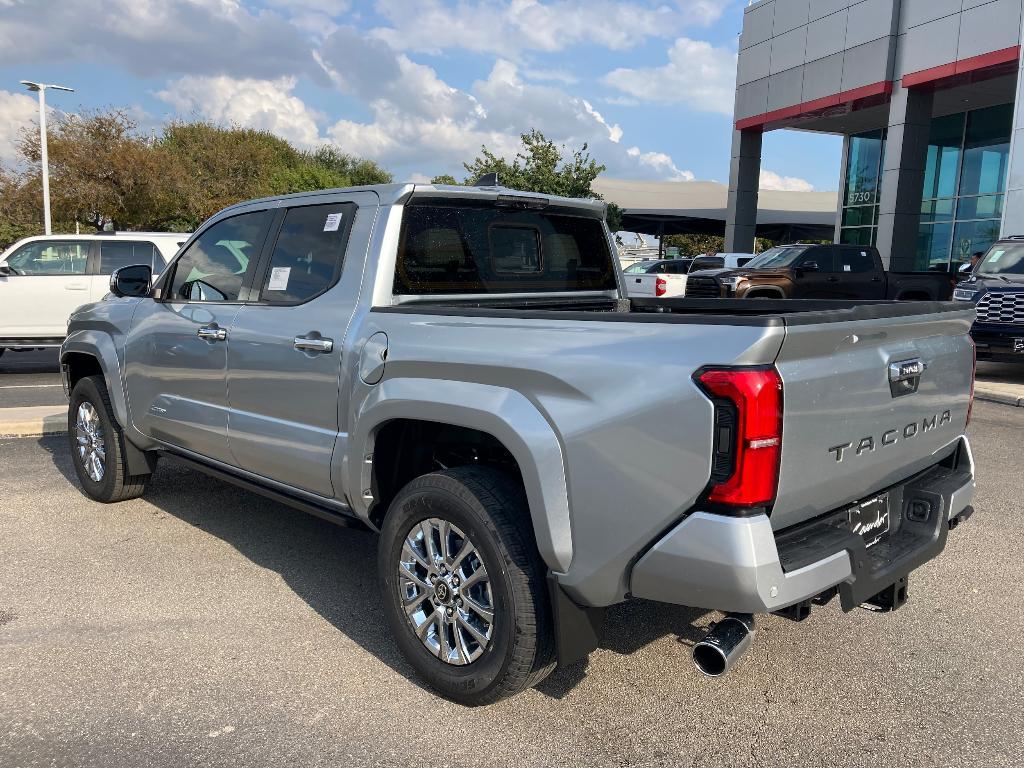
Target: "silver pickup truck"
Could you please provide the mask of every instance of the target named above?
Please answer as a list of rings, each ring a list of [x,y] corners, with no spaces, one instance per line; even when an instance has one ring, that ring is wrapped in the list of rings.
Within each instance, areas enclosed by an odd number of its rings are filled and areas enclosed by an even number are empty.
[[[94,500],[113,502],[140,496],[160,457],[175,460],[340,524],[379,531],[378,570],[384,613],[399,648],[429,685],[466,705],[492,702],[539,682],[554,666],[583,658],[598,645],[604,608],[634,597],[727,613],[694,649],[695,663],[705,674],[723,674],[751,642],[755,614],[776,613],[797,620],[837,596],[842,609],[893,610],[906,601],[908,573],[943,551],[948,531],[972,513],[973,463],[965,432],[973,395],[972,311],[946,303],[627,299],[601,203],[512,192],[499,187],[452,187],[405,184],[318,192],[247,202],[219,212],[196,232],[152,288],[148,266],[124,267],[111,278],[111,296],[76,311],[61,351],[71,450],[82,487]]]

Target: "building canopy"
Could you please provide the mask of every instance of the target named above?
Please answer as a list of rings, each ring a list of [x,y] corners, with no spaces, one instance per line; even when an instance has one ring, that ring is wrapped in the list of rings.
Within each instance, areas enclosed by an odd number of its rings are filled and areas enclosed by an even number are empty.
[[[616,203],[623,211],[623,230],[653,235],[684,234],[724,234],[729,190],[725,184],[705,181],[681,182],[666,182],[611,179],[600,177],[591,185],[606,201]],[[803,239],[832,239],[835,231],[838,201],[838,192],[805,192],[761,190],[758,197],[757,235],[777,241],[793,241]]]

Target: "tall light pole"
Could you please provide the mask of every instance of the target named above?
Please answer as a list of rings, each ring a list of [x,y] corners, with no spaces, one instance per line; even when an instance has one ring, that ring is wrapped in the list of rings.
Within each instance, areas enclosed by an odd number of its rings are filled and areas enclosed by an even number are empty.
[[[50,89],[71,92],[75,89],[59,85],[40,83],[24,80],[20,82],[31,91],[38,92],[39,105],[40,141],[44,214],[44,220],[45,234],[51,234],[51,221],[49,185],[47,139],[45,103],[45,89]]]

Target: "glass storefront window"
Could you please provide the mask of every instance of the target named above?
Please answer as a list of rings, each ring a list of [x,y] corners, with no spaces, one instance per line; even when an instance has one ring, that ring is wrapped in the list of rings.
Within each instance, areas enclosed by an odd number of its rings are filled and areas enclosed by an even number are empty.
[[[986,249],[998,236],[1006,185],[1010,134],[1012,125],[1013,105],[1003,105],[933,119],[931,125],[917,248],[912,267],[917,270],[945,270],[952,264],[969,262],[972,254]]]
[[[931,122],[925,177],[922,198],[927,199],[954,197],[957,193],[957,181],[961,151],[964,135],[964,127],[965,113],[935,118]]]
[[[969,262],[973,253],[984,252],[998,239],[1000,225],[1000,221],[998,219],[961,222],[957,222],[953,235],[952,261]]]
[[[1010,134],[1012,123],[1012,104],[979,110],[969,113],[964,143],[963,169],[959,192],[960,196],[1002,194],[1005,190],[1009,151]]]
[[[953,222],[945,222],[920,226],[918,237],[917,257],[913,265],[914,271],[928,271],[948,265],[953,232]]]
[[[875,131],[853,136],[850,140],[844,206],[863,205],[872,205],[876,203],[880,177],[879,171],[882,154],[882,131]]]
[[[878,202],[881,174],[880,170],[884,149],[884,131],[878,130],[849,137],[849,141],[840,238],[840,242],[864,245],[873,245],[876,238],[878,214]]]
[[[841,229],[840,236],[840,243],[846,244],[863,245],[873,245],[876,241],[877,227],[845,227]]]

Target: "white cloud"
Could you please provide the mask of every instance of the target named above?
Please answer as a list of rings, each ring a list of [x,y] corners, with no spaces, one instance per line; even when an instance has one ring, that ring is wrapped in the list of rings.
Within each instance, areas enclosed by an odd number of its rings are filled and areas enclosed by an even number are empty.
[[[24,94],[0,90],[0,163],[7,165],[17,164],[20,160],[17,147],[20,139],[22,130],[33,126],[38,117],[38,99]]]
[[[732,116],[733,110],[737,56],[732,47],[714,47],[709,42],[680,37],[668,51],[668,62],[661,67],[647,68],[618,68],[605,75],[602,82],[639,100],[664,104],[681,103],[699,110]]]
[[[578,44],[595,44],[615,50],[626,50],[641,44],[649,37],[669,37],[682,27],[709,24],[720,18],[725,5],[715,0],[677,0],[674,7],[661,3],[639,2],[616,2],[612,0],[556,0],[544,3],[537,0],[507,0],[498,3],[469,0],[447,3],[440,0],[377,0],[376,9],[391,25],[373,31],[396,49],[435,53],[450,49],[461,49],[512,57],[519,51],[530,50],[548,52],[559,51]]]
[[[638,147],[632,147],[626,151],[630,157],[634,157],[643,166],[653,169],[660,179],[675,181],[694,181],[695,175],[691,171],[678,169],[669,155],[658,152],[641,152]]]
[[[219,74],[268,79],[305,72],[322,77],[311,56],[309,45],[304,35],[275,10],[251,10],[236,0],[64,0],[54,3],[48,23],[37,2],[16,2],[0,14],[0,65],[24,65],[41,62],[49,66],[68,61],[112,64],[142,77],[188,74],[206,75]]]
[[[792,191],[806,192],[814,190],[814,186],[808,181],[799,177],[783,176],[770,170],[763,169],[760,171],[759,184],[759,188],[765,190]]]
[[[520,148],[520,135],[537,126],[554,142],[573,148],[586,144],[594,158],[608,167],[609,175],[666,179],[693,179],[692,173],[678,169],[669,156],[622,146],[623,128],[606,120],[589,102],[550,85],[525,82],[514,63],[499,58],[486,79],[475,82],[469,92],[449,87],[431,68],[412,62],[404,54],[395,55],[393,65],[382,60],[376,70],[390,75],[374,78],[375,73],[335,66],[338,51],[326,51],[323,62],[344,87],[353,93],[376,92],[377,98],[368,97],[372,118],[369,122],[342,119],[328,129],[328,136],[346,151],[369,157],[390,166],[416,164],[422,168],[423,159],[429,157],[436,164],[427,170],[432,174],[448,172],[461,176],[461,163],[478,155],[482,144],[500,156],[512,159]],[[345,60],[352,55],[352,46],[342,46]],[[345,70],[346,78],[337,74]]]
[[[295,78],[286,77],[275,80],[237,79],[226,76],[205,77],[185,76],[168,84],[166,89],[157,93],[157,97],[169,104],[180,114],[194,113],[217,123],[232,124],[269,131],[300,145],[311,146],[320,142],[320,135],[317,121],[323,117],[305,105],[303,101],[291,93],[296,84]]]

